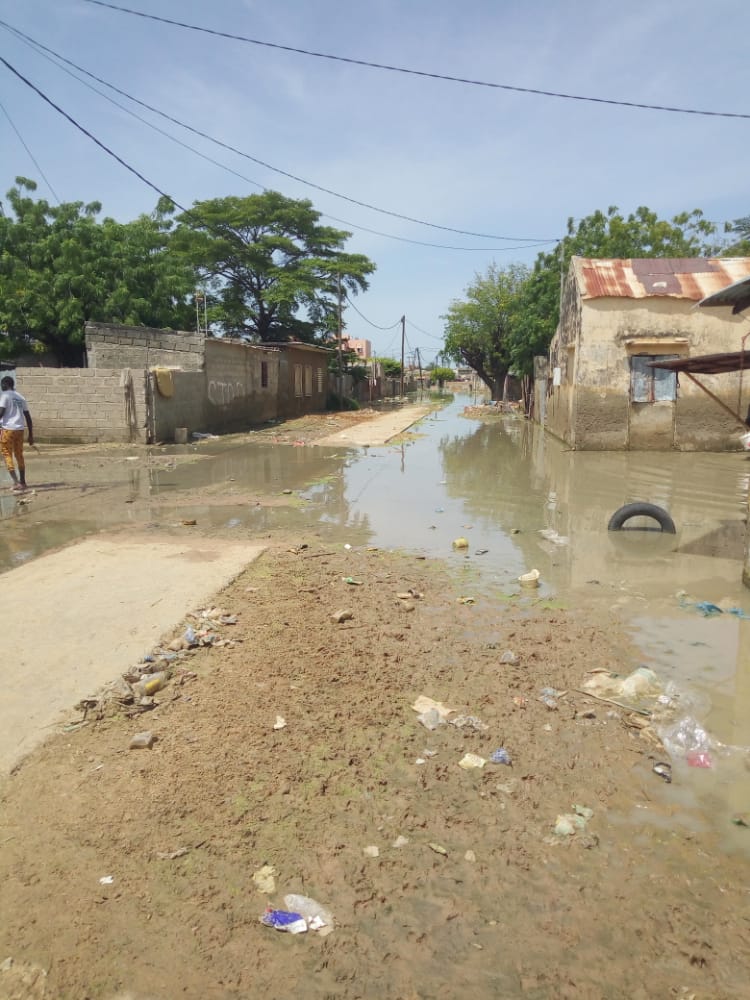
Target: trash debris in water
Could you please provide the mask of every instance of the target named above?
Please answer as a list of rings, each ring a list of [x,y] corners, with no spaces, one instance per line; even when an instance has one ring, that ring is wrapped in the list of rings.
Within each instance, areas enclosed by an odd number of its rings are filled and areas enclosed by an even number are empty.
[[[454,549],[461,550],[469,548],[469,543],[467,539],[463,537],[460,537],[453,540],[452,545]]]
[[[685,591],[679,591],[677,595],[681,607],[687,609],[693,608],[705,617],[712,617],[724,614],[728,614],[741,619],[750,619],[750,615],[739,607],[735,607],[725,608],[708,601],[695,601],[688,600],[688,596]]]
[[[540,573],[537,569],[533,569],[528,572],[521,575],[518,579],[522,586],[531,589],[539,586]]]
[[[686,759],[689,766],[699,768],[711,768],[713,765],[712,758],[708,752],[694,750],[687,753]]]
[[[561,546],[569,544],[569,537],[559,535],[554,529],[546,528],[539,531],[540,535],[550,542]]]
[[[671,765],[665,762],[658,762],[653,765],[652,770],[655,774],[662,778],[665,782],[670,783],[672,782],[672,770]]]

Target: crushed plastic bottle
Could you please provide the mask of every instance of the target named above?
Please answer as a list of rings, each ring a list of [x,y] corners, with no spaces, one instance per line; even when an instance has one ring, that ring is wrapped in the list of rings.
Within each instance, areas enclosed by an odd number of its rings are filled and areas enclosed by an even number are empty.
[[[298,894],[286,894],[284,898],[284,904],[289,910],[301,915],[308,925],[309,929],[316,930],[323,936],[331,932],[334,927],[334,919],[332,913],[328,909],[312,898]]]

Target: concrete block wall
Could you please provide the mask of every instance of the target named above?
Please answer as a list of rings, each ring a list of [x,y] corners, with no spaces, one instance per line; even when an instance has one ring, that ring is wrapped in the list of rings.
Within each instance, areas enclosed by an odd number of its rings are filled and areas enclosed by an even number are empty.
[[[175,367],[195,371],[203,368],[205,353],[205,335],[194,332],[176,331],[98,323],[87,323],[85,330],[85,342],[89,368],[139,368],[144,369],[157,366]]]
[[[189,437],[194,431],[205,431],[209,429],[206,416],[206,380],[204,372],[172,371],[172,378],[174,391],[172,397],[164,397],[159,394],[153,372],[149,372],[149,389],[151,404],[153,435],[153,442],[173,442],[175,427],[187,427]]]
[[[207,340],[205,348],[206,404],[205,408],[206,430],[214,432],[246,429],[277,418],[279,405],[279,385],[280,353],[277,349],[220,340]],[[267,384],[263,385],[264,364]]]
[[[146,419],[146,385],[143,371],[23,368],[16,369],[18,391],[27,399],[33,420],[35,436],[41,442],[145,442],[147,438]]]

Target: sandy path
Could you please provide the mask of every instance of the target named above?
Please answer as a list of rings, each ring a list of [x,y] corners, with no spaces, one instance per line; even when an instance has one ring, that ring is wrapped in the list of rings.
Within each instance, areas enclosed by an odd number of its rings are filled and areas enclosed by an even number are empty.
[[[3,576],[3,615],[6,649],[0,717],[0,773],[9,770],[46,736],[65,710],[123,672],[154,646],[161,636],[179,622],[186,611],[201,604],[243,570],[264,549],[260,545],[199,538],[184,540],[146,536],[98,536],[40,558]]]

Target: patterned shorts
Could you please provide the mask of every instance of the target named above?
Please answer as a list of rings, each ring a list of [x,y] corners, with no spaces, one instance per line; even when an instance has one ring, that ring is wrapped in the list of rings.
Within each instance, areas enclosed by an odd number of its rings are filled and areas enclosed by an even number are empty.
[[[24,436],[24,430],[13,430],[3,429],[0,433],[0,449],[8,471],[14,472],[14,458],[19,470],[24,472],[25,466],[23,450]]]

